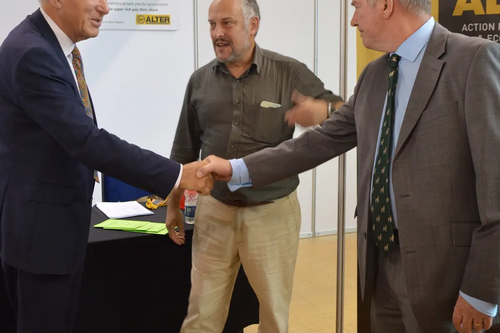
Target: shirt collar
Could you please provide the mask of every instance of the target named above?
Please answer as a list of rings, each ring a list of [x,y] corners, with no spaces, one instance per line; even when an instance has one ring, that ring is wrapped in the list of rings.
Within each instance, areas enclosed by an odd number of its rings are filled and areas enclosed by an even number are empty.
[[[253,59],[251,67],[255,65],[255,66],[257,73],[261,73],[260,72],[262,66],[263,56],[263,52],[262,50],[256,42],[254,52]],[[212,68],[212,72],[215,73],[215,69],[218,68],[225,68],[225,64],[221,62],[216,59],[215,60]]]
[[[68,57],[72,52],[75,47],[75,43],[71,40],[42,8],[40,8],[42,14],[45,19],[53,31],[58,41],[65,56]]]
[[[396,53],[403,58],[409,61],[414,62],[427,44],[432,34],[433,29],[435,25],[435,21],[433,17],[432,17],[414,33],[404,42],[400,46],[395,53]]]
[[[262,67],[263,56],[263,52],[262,50],[256,42],[255,46],[255,50],[254,55],[253,64],[255,64],[257,73],[259,73],[260,75],[260,71]]]

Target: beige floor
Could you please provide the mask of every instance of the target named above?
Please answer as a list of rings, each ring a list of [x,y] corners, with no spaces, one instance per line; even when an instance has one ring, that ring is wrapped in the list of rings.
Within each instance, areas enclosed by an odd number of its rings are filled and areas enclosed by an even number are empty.
[[[336,320],[337,240],[337,236],[325,236],[300,240],[300,245],[294,283],[294,287],[290,313],[290,333],[334,333],[336,329]],[[344,310],[344,333],[356,333],[356,322],[357,318],[356,307],[357,296],[356,273],[356,233],[346,234],[345,287]],[[245,333],[258,333],[258,325],[253,325],[245,329]]]

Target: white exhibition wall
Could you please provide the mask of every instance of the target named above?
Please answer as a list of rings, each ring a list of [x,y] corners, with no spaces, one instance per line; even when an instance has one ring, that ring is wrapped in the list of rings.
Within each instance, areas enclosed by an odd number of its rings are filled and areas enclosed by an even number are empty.
[[[195,59],[201,67],[213,58],[213,50],[209,34],[208,10],[211,0],[180,0],[180,28],[176,31],[134,31],[102,30],[99,37],[78,44],[84,60],[87,80],[92,94],[100,126],[128,141],[163,155],[169,156],[187,81],[195,68]],[[316,72],[328,89],[339,94],[340,38],[340,0],[259,0],[262,18],[260,32],[256,40],[260,46],[297,59]],[[337,226],[338,158],[316,168],[316,181],[313,183],[313,170],[300,175],[301,183],[298,190],[302,211],[301,237],[336,233]],[[1,0],[0,5],[0,43],[10,30],[29,14],[39,7],[38,0]],[[346,231],[355,231],[356,225],[353,215],[356,202],[356,162],[355,151],[347,155]],[[356,80],[356,42],[355,29],[350,27],[348,49],[348,96],[352,93]],[[97,186],[94,197],[95,202],[101,201],[100,186]],[[318,46],[315,50],[315,26],[317,30]],[[195,47],[195,23],[197,27],[198,42]],[[297,128],[296,136],[303,132],[303,128]],[[195,22],[195,4],[198,14]],[[316,202],[312,198],[313,191],[316,195]]]
[[[260,0],[261,20],[260,30],[256,40],[261,47],[292,57],[306,64],[313,72],[316,68],[317,75],[326,84],[324,85],[338,95],[340,90],[340,0],[317,0],[317,17],[315,9],[315,1],[291,0]],[[308,171],[300,175],[300,182],[298,192],[302,213],[301,237],[311,236],[313,232],[317,235],[335,234],[337,229],[338,165],[338,158],[319,166],[316,171],[316,181],[313,183],[313,171]],[[214,55],[211,40],[209,35],[208,10],[211,0],[198,0],[198,51],[199,67],[213,60]],[[348,154],[346,166],[347,173],[346,192],[346,231],[356,231],[356,222],[353,216],[356,203],[356,158],[354,150]],[[348,69],[349,86],[347,90],[349,96],[353,92],[356,81],[356,41],[355,28],[349,28],[348,56],[349,62]],[[318,47],[315,53],[315,30],[317,30]],[[300,135],[305,129],[297,128],[295,137]],[[315,229],[312,220],[313,208],[315,213]],[[314,190],[316,194],[316,202],[311,198]]]

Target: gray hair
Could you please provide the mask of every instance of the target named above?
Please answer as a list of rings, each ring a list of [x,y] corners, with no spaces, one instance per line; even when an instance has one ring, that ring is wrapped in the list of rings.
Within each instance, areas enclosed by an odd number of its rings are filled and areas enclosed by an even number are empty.
[[[421,14],[423,13],[430,14],[432,10],[432,5],[431,0],[399,0],[399,2],[403,8],[404,8],[409,12],[415,14]],[[371,6],[375,6],[377,0],[368,0],[368,1]]]
[[[256,0],[241,0],[241,4],[243,16],[246,28],[248,29],[250,22],[253,17],[259,17],[259,21],[261,19],[259,6]]]

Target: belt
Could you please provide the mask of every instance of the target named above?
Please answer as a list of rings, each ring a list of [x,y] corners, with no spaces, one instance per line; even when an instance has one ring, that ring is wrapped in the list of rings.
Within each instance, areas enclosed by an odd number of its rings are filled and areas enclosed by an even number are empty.
[[[237,207],[252,207],[265,205],[270,204],[275,202],[273,201],[268,201],[253,203],[246,202],[241,200],[231,200],[229,201],[222,201],[224,204]]]

